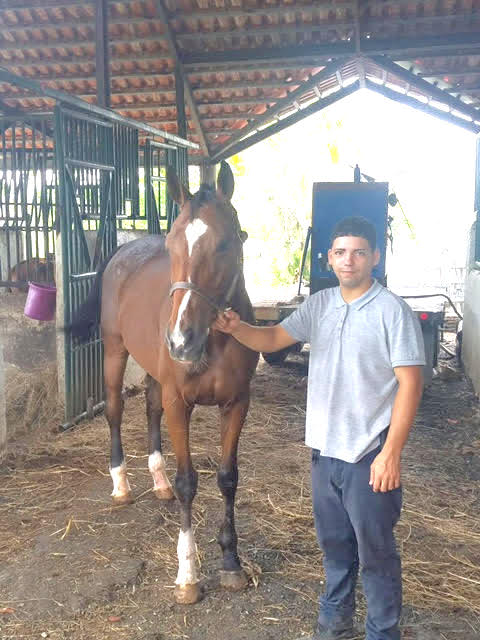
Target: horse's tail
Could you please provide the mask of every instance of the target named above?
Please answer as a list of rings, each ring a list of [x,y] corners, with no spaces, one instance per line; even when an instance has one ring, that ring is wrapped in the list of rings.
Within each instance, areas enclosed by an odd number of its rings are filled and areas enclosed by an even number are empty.
[[[92,286],[85,301],[81,305],[75,312],[71,323],[64,328],[65,332],[82,342],[86,342],[92,335],[100,323],[102,284],[102,280],[105,269],[119,248],[118,246],[105,260],[98,269]]]

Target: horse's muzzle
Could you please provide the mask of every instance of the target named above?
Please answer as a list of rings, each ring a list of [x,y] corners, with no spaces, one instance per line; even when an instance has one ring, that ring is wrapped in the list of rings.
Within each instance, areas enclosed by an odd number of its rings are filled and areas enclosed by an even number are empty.
[[[168,349],[171,358],[176,361],[188,363],[195,363],[200,361],[204,355],[206,346],[207,333],[201,337],[197,336],[192,329],[186,329],[182,334],[182,340],[176,342],[172,337],[168,327],[165,333],[165,339]]]

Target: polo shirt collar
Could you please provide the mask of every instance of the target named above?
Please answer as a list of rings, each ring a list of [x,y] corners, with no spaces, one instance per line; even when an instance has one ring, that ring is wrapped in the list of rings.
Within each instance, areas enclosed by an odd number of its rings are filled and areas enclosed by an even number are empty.
[[[383,289],[382,285],[375,279],[374,279],[372,284],[370,288],[359,298],[348,304],[349,308],[360,310],[362,308],[377,296]],[[335,307],[340,308],[347,305],[347,303],[344,301],[340,291],[340,287],[337,287],[335,291]]]

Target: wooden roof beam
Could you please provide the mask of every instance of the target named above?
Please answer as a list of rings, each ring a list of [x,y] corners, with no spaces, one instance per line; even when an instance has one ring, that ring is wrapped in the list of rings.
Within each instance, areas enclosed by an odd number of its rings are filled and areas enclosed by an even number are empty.
[[[202,65],[233,64],[253,59],[263,62],[272,61],[280,58],[300,61],[307,58],[316,58],[319,62],[326,59],[352,57],[356,52],[355,44],[353,40],[347,41],[319,44],[306,44],[283,47],[261,47],[246,49],[235,49],[218,52],[201,52],[185,54],[182,59],[185,65]],[[473,52],[480,52],[480,39],[476,33],[467,33],[448,36],[432,36],[420,38],[361,38],[360,45],[360,51],[365,55],[378,55],[387,54],[395,60],[403,60],[418,56],[452,56],[467,55]]]
[[[237,28],[229,30],[204,31],[200,32],[177,32],[176,35],[177,40],[204,40],[221,38],[254,37],[262,36],[272,37],[275,35],[293,35],[300,31],[305,34],[328,32],[336,29],[349,30],[353,33],[354,25],[353,21],[336,21],[313,24],[288,24],[272,25],[266,27]]]
[[[193,19],[214,18],[220,15],[236,17],[243,16],[268,15],[284,15],[287,7],[269,7],[268,4],[265,8],[259,9],[233,7],[222,12],[221,9],[194,10],[189,13],[188,17]],[[69,0],[65,1],[51,0],[43,0],[40,8],[63,8],[67,9],[74,6],[89,4],[93,4],[96,0]],[[4,6],[0,7],[0,11],[31,9],[31,3],[24,2],[16,4],[12,7]],[[322,3],[321,8],[330,9],[340,8],[336,0],[326,0]],[[139,4],[138,0],[109,0],[110,5],[115,4],[125,5],[134,4]],[[302,11],[307,12],[312,12],[320,8],[314,4],[302,6]],[[168,12],[168,19],[177,19],[182,17],[181,12]],[[354,3],[352,2],[342,2],[341,7],[343,9],[348,8]],[[292,12],[296,12],[297,8],[292,8]]]
[[[322,110],[326,107],[355,92],[359,87],[359,82],[357,81],[346,87],[342,88],[325,98],[319,100],[313,104],[284,118],[275,124],[260,131],[253,135],[239,141],[234,146],[229,142],[216,151],[212,158],[212,163],[216,163],[246,149],[280,131]]]
[[[480,74],[480,66],[475,68],[466,68],[463,70],[454,69],[452,70],[441,69],[439,70],[423,71],[416,74],[420,77],[425,78],[435,78],[445,76],[449,76],[454,77],[470,75],[476,75]]]
[[[376,65],[390,74],[397,77],[411,86],[416,88],[421,92],[448,106],[448,107],[474,119],[480,119],[480,112],[473,107],[450,95],[445,91],[428,82],[411,71],[404,68],[388,59],[386,56],[375,56],[370,58]]]
[[[256,119],[254,123],[242,129],[242,133],[237,136],[228,143],[222,150],[224,152],[237,143],[244,137],[258,128],[269,124],[274,120],[276,116],[287,108],[292,105],[293,101],[298,99],[304,94],[320,84],[323,81],[331,76],[335,76],[336,71],[341,67],[344,62],[335,61],[327,65],[319,72],[300,85],[297,89],[291,92],[284,98],[278,101],[263,114]]]
[[[183,63],[180,57],[175,37],[170,27],[166,10],[162,0],[156,0],[156,8],[159,16],[164,24],[165,30],[165,36],[169,51],[174,60],[177,73],[181,75],[183,79],[185,100],[188,106],[189,110],[200,140],[201,148],[208,158],[210,154],[208,143],[203,131],[198,111],[190,84],[184,70]]]
[[[48,67],[62,65],[94,63],[94,51],[91,55],[71,56],[66,58],[59,55],[58,52],[53,56],[42,59],[34,58],[31,60],[19,60],[0,58],[0,64],[15,68],[20,68],[36,66],[44,66]],[[148,53],[137,52],[136,55],[141,56],[142,62],[161,61],[171,61],[171,56],[163,50],[156,53]],[[131,51],[120,54],[111,50],[111,63],[128,61],[131,62],[134,56]],[[26,50],[22,52],[23,56],[27,53],[27,57],[31,56]]]
[[[197,106],[200,108],[211,107],[224,107],[230,105],[267,105],[276,103],[283,98],[275,97],[252,98],[246,97],[244,98],[229,98],[222,101],[205,101],[197,102]],[[134,103],[112,103],[111,108],[131,111],[134,110],[148,110],[153,109],[176,108],[176,102],[148,102],[140,103],[136,102]]]
[[[59,48],[68,49],[95,45],[95,37],[88,39],[81,39],[77,40],[69,38],[65,38],[54,40],[50,39],[46,41],[31,39],[25,44],[12,43],[10,42],[1,44],[1,51],[26,51],[40,49],[43,51],[50,49],[55,49]],[[114,46],[117,44],[140,44],[146,42],[159,42],[167,39],[165,35],[159,34],[151,34],[142,36],[138,35],[120,36],[116,36],[110,39],[110,45]],[[75,62],[76,58],[71,61]],[[130,53],[130,60],[132,56]]]
[[[366,83],[367,88],[389,99],[409,106],[413,108],[450,123],[478,134],[480,131],[480,126],[471,121],[465,120],[452,114],[433,107],[430,104],[424,103],[413,97],[396,91],[388,87],[375,83],[367,78]],[[480,119],[480,112],[478,112],[478,119]]]
[[[243,8],[236,6],[230,6],[223,11],[220,9],[213,9],[195,10],[189,11],[187,16],[178,11],[170,12],[169,19],[174,20],[185,19],[192,20],[238,17],[273,16],[284,16],[289,13],[296,13],[301,9],[302,12],[314,13],[320,9],[340,9],[344,10],[353,7],[354,1],[344,2],[340,5],[334,0],[325,0],[320,4],[302,5],[298,8],[296,5],[268,6],[257,8],[249,6]]]

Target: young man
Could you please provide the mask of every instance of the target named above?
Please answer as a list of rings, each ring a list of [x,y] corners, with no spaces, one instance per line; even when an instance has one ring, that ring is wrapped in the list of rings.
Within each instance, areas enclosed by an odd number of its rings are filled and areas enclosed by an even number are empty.
[[[324,555],[326,589],[321,598],[318,620],[312,640],[329,640],[354,637],[355,587],[359,565],[367,603],[366,640],[400,640],[399,621],[401,610],[401,566],[393,533],[401,508],[400,460],[422,393],[422,366],[425,362],[420,324],[408,305],[372,278],[372,269],[380,259],[374,227],[364,218],[353,217],[342,220],[335,229],[327,258],[340,283],[338,287],[322,290],[311,296],[290,316],[279,325],[263,328],[242,323],[237,314],[230,311],[217,318],[213,328],[233,335],[238,341],[257,351],[273,352],[299,341],[311,343],[306,424],[306,444],[312,448],[312,499],[317,538]]]

